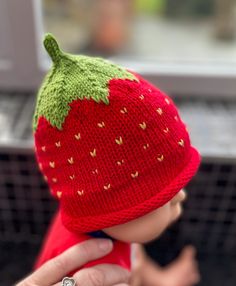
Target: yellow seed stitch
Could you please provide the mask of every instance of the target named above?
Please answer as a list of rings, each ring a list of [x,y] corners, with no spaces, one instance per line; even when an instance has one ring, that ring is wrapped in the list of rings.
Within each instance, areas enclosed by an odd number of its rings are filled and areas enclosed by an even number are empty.
[[[84,194],[84,190],[80,190],[82,191],[78,190],[77,192],[79,196],[85,195]]]
[[[47,176],[45,175],[43,176],[45,181],[47,182],[48,180]]]
[[[39,163],[39,169],[42,170],[42,163]]]
[[[142,123],[138,125],[144,130],[147,128],[145,127],[147,127],[145,122]]]
[[[165,98],[165,102],[169,105],[170,104],[170,100],[167,98]]]
[[[98,170],[96,169],[91,172],[95,175],[96,174],[98,174]]]
[[[81,136],[79,132],[78,134],[75,134],[74,136],[76,140],[80,140]]]
[[[117,163],[120,167],[123,163],[124,165],[124,160],[122,159],[121,161],[117,161]]]
[[[161,115],[163,114],[163,110],[160,108],[159,108],[156,110],[160,116]]]
[[[109,183],[108,185],[104,185],[104,189],[106,190],[110,189],[111,185]]]
[[[135,173],[131,173],[131,177],[134,178],[138,177],[139,174],[137,170]]]
[[[147,90],[151,93],[153,91],[150,89]]]
[[[72,180],[73,180],[75,179],[75,175],[73,175],[75,174],[71,175],[68,177]]]
[[[74,161],[73,157],[69,158],[68,159],[68,163],[72,165],[73,163],[74,165]]]
[[[115,139],[115,141],[118,145],[122,145],[123,143],[122,137],[121,136],[117,139]]]
[[[55,142],[56,147],[59,147],[57,148],[61,147],[61,142],[59,141],[57,142]]]
[[[51,161],[50,160],[49,165],[51,168],[55,168],[55,162],[54,161]]]
[[[182,138],[178,143],[181,147],[184,147],[185,142],[184,141]]]
[[[101,128],[105,127],[105,123],[103,122],[96,124],[99,125],[97,126]]]
[[[62,192],[58,191],[57,190],[57,194],[56,192],[58,198],[60,199],[62,195]]]
[[[94,150],[90,152],[90,155],[93,157],[97,156],[96,155],[96,149],[94,149]]]
[[[142,101],[144,99],[144,95],[141,94],[139,97]]]
[[[127,110],[125,106],[124,108],[119,111],[123,114],[127,113]]]
[[[167,126],[163,131],[165,132],[163,133],[168,133],[169,132],[169,128]]]
[[[42,146],[41,149],[43,152],[46,152],[46,146]]]
[[[57,183],[57,178],[52,178],[52,181],[55,183]]]
[[[148,147],[149,149],[149,144],[148,143],[142,147],[146,150]]]
[[[173,118],[177,121],[179,121],[178,116],[176,116]]]
[[[161,162],[164,160],[164,156],[165,155],[162,154],[158,155],[157,159],[160,163]]]

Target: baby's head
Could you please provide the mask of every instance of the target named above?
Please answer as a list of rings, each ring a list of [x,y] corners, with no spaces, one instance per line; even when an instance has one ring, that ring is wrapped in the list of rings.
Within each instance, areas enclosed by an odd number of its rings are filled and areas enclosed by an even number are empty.
[[[144,243],[152,240],[157,237],[173,222],[178,219],[182,211],[182,202],[186,199],[186,194],[184,190],[181,190],[168,202],[161,207],[147,214],[136,219],[130,221],[126,223],[110,227],[103,230],[106,234],[112,237],[119,240],[127,242],[131,242]]]
[[[51,194],[60,200],[60,210],[63,224],[71,231],[88,233],[98,230],[102,230],[111,236],[120,240],[145,242],[154,238],[159,234],[174,220],[180,215],[180,203],[183,199],[184,195],[182,188],[189,182],[196,172],[200,161],[198,152],[191,146],[189,136],[185,125],[182,121],[175,106],[169,97],[138,75],[132,72],[99,58],[92,58],[84,56],[75,56],[65,53],[60,50],[56,41],[51,35],[46,35],[44,44],[53,61],[53,65],[45,79],[39,91],[34,118],[34,128],[35,148],[39,166],[50,187]]]

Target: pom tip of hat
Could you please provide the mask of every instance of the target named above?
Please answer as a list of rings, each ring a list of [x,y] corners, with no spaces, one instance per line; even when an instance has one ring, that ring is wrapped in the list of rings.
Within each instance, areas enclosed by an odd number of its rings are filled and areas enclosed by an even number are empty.
[[[58,63],[56,62],[60,61],[61,57],[63,53],[59,46],[57,41],[54,36],[50,33],[46,33],[44,36],[44,38],[43,43],[46,50],[53,62],[54,63]]]

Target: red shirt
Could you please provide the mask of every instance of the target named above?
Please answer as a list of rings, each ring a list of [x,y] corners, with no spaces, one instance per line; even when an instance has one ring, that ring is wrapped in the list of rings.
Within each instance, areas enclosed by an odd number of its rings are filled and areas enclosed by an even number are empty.
[[[44,240],[43,246],[38,257],[34,266],[34,270],[38,268],[47,261],[57,256],[63,252],[67,249],[76,244],[92,238],[88,235],[84,234],[77,234],[69,232],[63,225],[61,222],[60,212],[57,212],[53,220],[46,236]],[[116,264],[121,266],[126,269],[130,270],[131,266],[130,249],[130,244],[122,242],[115,240],[112,252],[104,257],[88,263],[83,266],[80,269],[92,266],[99,264],[106,263]],[[74,273],[79,270],[79,269],[75,269],[70,275]]]

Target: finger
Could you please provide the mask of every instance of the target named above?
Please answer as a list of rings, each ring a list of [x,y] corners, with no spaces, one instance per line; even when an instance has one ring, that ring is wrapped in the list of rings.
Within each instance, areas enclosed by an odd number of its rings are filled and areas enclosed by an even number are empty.
[[[92,239],[83,242],[72,247],[67,250],[58,256],[48,261],[31,275],[27,278],[26,282],[34,284],[34,285],[47,286],[62,280],[62,278],[75,269],[82,266],[88,262],[99,258],[104,256],[109,253],[112,249],[112,241],[107,239]]]
[[[201,280],[201,275],[198,273],[196,273],[194,278],[193,281],[194,284],[198,284]]]
[[[93,267],[84,269],[74,274],[74,280],[75,278],[77,284],[75,285],[84,286],[110,286],[122,283],[124,284],[129,282],[130,277],[130,273],[125,269],[117,265],[107,264],[100,264],[102,265],[97,265]]]
[[[195,247],[194,247],[190,245],[185,247],[184,248],[181,253],[180,256],[181,259],[191,259],[189,258],[193,259],[196,255],[196,251]]]
[[[199,273],[199,269],[198,262],[196,261],[192,261],[189,266],[189,271],[195,273]]]
[[[184,263],[185,263],[186,274],[187,272],[192,273],[199,273],[199,265],[198,261],[194,258],[192,259],[185,259]]]
[[[200,281],[200,273],[196,271],[191,271],[193,272],[188,271],[190,272],[186,273],[188,275],[185,275],[185,281],[189,283],[186,283],[191,286],[194,285]]]
[[[188,279],[183,281],[182,286],[192,286],[198,284],[200,281],[200,276],[196,275],[193,276],[193,274],[190,278],[189,276]]]

